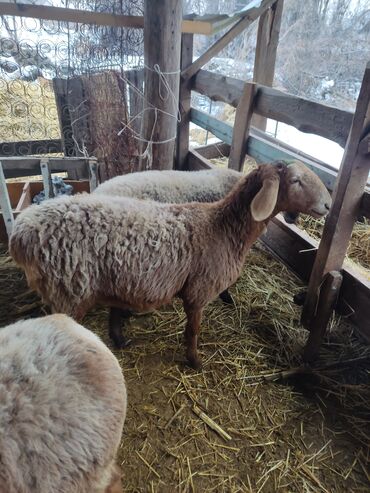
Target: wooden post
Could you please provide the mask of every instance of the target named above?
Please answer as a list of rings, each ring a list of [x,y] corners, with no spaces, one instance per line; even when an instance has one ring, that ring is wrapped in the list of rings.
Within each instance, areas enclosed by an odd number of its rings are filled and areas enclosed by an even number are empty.
[[[338,299],[339,293],[343,278],[341,273],[336,271],[327,272],[321,287],[320,296],[317,308],[317,313],[312,322],[312,328],[305,348],[303,357],[305,362],[312,362],[316,357],[325,334],[327,325],[334,310]]]
[[[144,86],[144,111],[141,130],[141,135],[143,142],[139,167],[143,169],[151,168],[158,169],[169,169],[173,168],[177,121],[180,69],[181,27],[182,19],[182,0],[144,0],[144,61],[145,65]]]
[[[182,170],[186,168],[187,158],[189,147],[190,112],[191,106],[191,79],[180,79],[180,87],[179,104],[181,120],[178,124],[177,129],[176,154],[176,161],[175,165],[176,169]],[[182,34],[181,55],[181,69],[183,69],[192,63],[193,51],[193,34]]]
[[[259,21],[255,56],[253,81],[260,84],[271,87],[273,84],[275,69],[276,57],[284,0],[277,0],[269,9],[262,14]],[[266,129],[267,119],[258,115],[254,115],[252,122],[253,126],[265,131]]]
[[[246,83],[241,97],[236,110],[232,141],[229,158],[228,167],[238,171],[242,171],[243,166],[246,153],[246,148],[247,144],[246,141],[248,137],[253,113],[253,105],[256,92],[256,86],[252,83]]]
[[[91,193],[97,188],[98,184],[98,164],[96,159],[91,157],[88,161],[89,173],[89,183],[90,193]]]
[[[350,132],[333,194],[333,202],[327,218],[311,275],[306,299],[302,314],[302,323],[307,329],[316,330],[313,324],[314,318],[320,317],[319,308],[325,306],[324,301],[320,301],[322,283],[325,275],[330,271],[337,271],[341,269],[352,232],[354,224],[359,214],[361,201],[369,173],[370,161],[364,140],[368,139],[370,135],[363,135],[369,132],[368,127],[370,120],[370,63],[367,64]]]

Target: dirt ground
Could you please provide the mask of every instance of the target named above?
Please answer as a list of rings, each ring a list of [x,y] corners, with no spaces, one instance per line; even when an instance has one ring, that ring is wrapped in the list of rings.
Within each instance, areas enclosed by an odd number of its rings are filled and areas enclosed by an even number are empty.
[[[302,290],[302,284],[281,264],[258,246],[251,252],[242,277],[232,289],[235,306],[225,306],[219,299],[210,304],[204,314],[200,344],[204,367],[202,371],[197,372],[184,366],[183,333],[185,318],[180,302],[176,302],[149,315],[132,318],[125,331],[133,343],[123,351],[113,350],[107,334],[107,310],[99,307],[87,315],[83,323],[103,338],[120,361],[127,384],[129,404],[119,455],[125,492],[331,492],[369,492],[370,426],[370,348],[357,339],[352,327],[337,319],[333,319],[330,332],[323,346],[314,371],[277,380],[279,371],[300,367],[302,349],[308,333],[299,327],[300,309],[292,303],[292,296]],[[14,265],[3,246],[0,253],[0,327],[21,318],[41,315],[45,310],[34,293],[28,293],[23,273]],[[196,412],[197,406],[231,438],[221,437]]]

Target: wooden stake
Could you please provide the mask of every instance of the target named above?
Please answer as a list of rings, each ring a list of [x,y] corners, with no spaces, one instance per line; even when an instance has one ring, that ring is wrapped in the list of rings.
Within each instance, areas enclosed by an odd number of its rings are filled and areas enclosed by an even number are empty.
[[[256,86],[252,83],[246,83],[236,111],[231,148],[230,151],[228,167],[240,171],[242,170],[246,152],[246,141],[248,137],[253,113],[254,100],[256,92]]]

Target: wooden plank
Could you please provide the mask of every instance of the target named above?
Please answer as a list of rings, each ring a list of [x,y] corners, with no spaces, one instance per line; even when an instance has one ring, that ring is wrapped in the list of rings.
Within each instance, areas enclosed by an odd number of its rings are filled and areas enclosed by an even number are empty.
[[[212,169],[216,167],[205,158],[195,149],[190,148],[188,154],[187,170],[194,171],[202,169]]]
[[[3,167],[4,173],[6,178],[11,178],[25,176],[40,175],[40,158],[13,157],[11,158],[2,158]],[[49,168],[51,172],[70,172],[78,169],[78,173],[82,179],[88,179],[87,161],[86,159],[76,158],[49,158]]]
[[[200,110],[194,109],[196,108],[191,108],[190,117],[191,121],[202,128],[209,131],[214,135],[227,144],[231,145],[232,139],[233,127],[230,125],[217,119],[209,114]]]
[[[253,82],[266,86],[271,87],[273,84],[275,69],[276,57],[284,0],[277,0],[270,8],[261,15],[258,26],[257,39],[254,65]],[[261,130],[266,131],[267,119],[258,115],[254,115],[252,122],[253,126]]]
[[[4,222],[5,223],[6,231],[9,238],[13,229],[14,223],[14,219],[12,209],[10,202],[6,183],[2,165],[2,163],[0,160],[0,205]]]
[[[203,157],[207,159],[210,159],[224,157],[228,157],[230,152],[230,145],[222,142],[215,144],[209,144],[202,146],[196,147],[195,150]]]
[[[54,192],[51,174],[49,163],[49,161],[47,158],[43,158],[41,159],[40,160],[40,166],[43,183],[45,196],[45,199],[48,199],[54,197]]]
[[[353,113],[318,103],[296,96],[288,94],[273,88],[257,85],[257,91],[254,112],[264,117],[273,119],[290,125],[305,133],[312,133],[330,139],[344,148],[352,121]],[[239,80],[202,70],[194,77],[192,89],[209,97],[213,100],[225,102],[235,107],[238,105],[245,84]]]
[[[143,140],[140,155],[139,169],[172,169],[174,164],[174,156],[178,114],[178,106],[180,71],[181,35],[182,6],[179,0],[144,0],[145,19],[144,34],[144,61],[145,65],[144,102],[145,117],[142,121],[141,136]],[[158,66],[163,74],[155,71]],[[164,76],[166,84],[162,81]]]
[[[332,271],[327,273],[323,281],[317,310],[317,314],[313,320],[312,325],[314,329],[310,332],[309,337],[304,350],[304,354],[303,358],[305,362],[312,362],[317,357],[321,343],[325,335],[327,326],[331,316],[336,306],[343,277],[341,273],[337,271]]]
[[[61,139],[47,139],[43,140],[22,141],[12,142],[6,142],[0,143],[0,156],[8,157],[13,156],[22,156],[43,154],[58,153],[62,153],[62,146]]]
[[[264,12],[277,0],[263,0],[259,7],[255,7],[245,12],[245,16],[240,19],[233,27],[218,40],[204,53],[194,62],[181,72],[182,79],[190,78],[199,71],[202,66],[203,66],[215,56],[237,36],[241,33],[259,17]]]
[[[249,134],[254,105],[254,100],[256,92],[256,86],[252,83],[246,83],[236,111],[233,133],[228,166],[229,168],[241,171],[243,167],[246,153],[246,145]]]
[[[177,125],[176,156],[175,168],[180,170],[185,169],[189,146],[190,119],[191,99],[191,81],[188,79],[182,80],[181,78],[180,83],[179,104],[181,120]],[[193,34],[182,34],[181,55],[181,67],[182,69],[189,65],[192,61],[193,55]]]
[[[370,63],[368,63],[364,76],[357,103],[352,125],[344,155],[342,161],[333,195],[333,202],[324,226],[322,238],[310,279],[307,295],[302,313],[302,322],[306,328],[313,328],[312,322],[315,316],[322,280],[327,272],[341,269],[351,236],[354,224],[360,212],[360,205],[369,173],[370,161],[365,155],[360,154],[358,150],[363,131],[370,120]]]

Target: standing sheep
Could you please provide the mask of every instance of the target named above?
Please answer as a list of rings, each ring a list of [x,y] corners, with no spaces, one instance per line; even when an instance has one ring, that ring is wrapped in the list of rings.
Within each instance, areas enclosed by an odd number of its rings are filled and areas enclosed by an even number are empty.
[[[169,302],[176,296],[182,298],[187,318],[185,333],[188,361],[195,369],[201,365],[197,350],[197,343],[203,307],[239,278],[249,248],[266,228],[268,221],[280,211],[303,212],[319,218],[327,214],[331,201],[330,195],[319,178],[300,162],[287,165],[283,163],[262,165],[240,180],[224,199],[213,203],[164,204],[127,198],[108,197],[96,194],[53,199],[39,206],[32,206],[23,211],[16,220],[10,242],[10,252],[16,262],[24,268],[30,286],[38,291],[54,311],[62,311],[80,320],[96,302],[139,312],[154,309]],[[119,327],[110,325],[110,334],[117,346],[124,346],[125,342]]]
[[[0,330],[0,493],[118,493],[122,491],[119,470],[115,462],[126,412],[126,388],[118,361],[98,337],[65,315],[58,314],[14,323]]]

